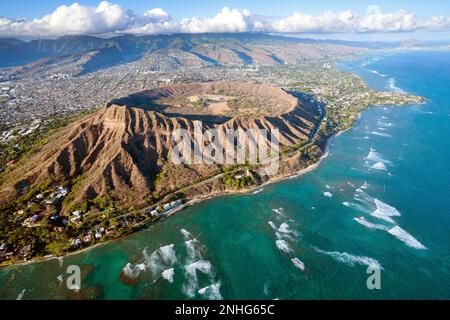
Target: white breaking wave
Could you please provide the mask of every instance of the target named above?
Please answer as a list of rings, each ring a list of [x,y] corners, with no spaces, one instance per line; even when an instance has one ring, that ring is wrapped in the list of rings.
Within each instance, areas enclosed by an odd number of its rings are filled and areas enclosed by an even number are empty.
[[[160,254],[163,261],[167,264],[172,265],[177,262],[177,259],[176,254],[174,248],[174,244],[169,244],[171,245],[164,246],[158,249],[159,253]]]
[[[370,229],[382,230],[387,231],[389,228],[383,225],[379,224],[375,224],[368,221],[363,217],[355,217],[354,220],[364,226]]]
[[[283,217],[285,217],[284,213],[284,209],[281,207],[277,209],[272,209],[272,211]]]
[[[153,276],[157,276],[166,269],[176,263],[177,259],[176,254],[174,248],[174,243],[169,245],[163,246],[156,250],[150,254],[147,247],[143,251],[144,263],[139,264],[127,263],[122,270],[125,275],[130,278],[137,278],[141,273],[141,272],[149,270]]]
[[[379,162],[375,163],[375,164],[371,166],[371,169],[383,171],[387,171],[387,169],[386,165],[382,162]]]
[[[295,240],[289,235],[294,235],[292,236],[297,237],[299,235],[297,231],[291,229],[289,224],[286,222],[282,223],[278,228],[273,221],[268,221],[268,223],[275,232],[276,236],[280,239],[283,237],[286,237],[292,240]]]
[[[368,208],[356,203],[346,202],[344,202],[343,205],[354,209],[362,213],[365,213],[370,214],[372,211]]]
[[[278,229],[274,223],[275,222],[270,221],[267,223],[271,226],[274,231],[277,231]]]
[[[281,233],[277,232],[275,232],[275,234],[278,240],[279,238],[280,240],[283,239],[283,235]],[[288,238],[290,240],[294,240],[288,235],[287,234],[285,238]]]
[[[401,216],[400,212],[394,207],[387,204],[377,199],[374,199],[375,204],[377,209],[373,212],[372,211],[371,215],[377,218],[381,219],[390,223],[395,224],[395,221],[390,217],[397,217]]]
[[[305,270],[305,266],[303,262],[297,258],[295,258],[291,259],[291,260],[294,265],[294,266],[303,271]]]
[[[282,223],[279,228],[278,231],[282,233],[295,233],[294,231],[290,229],[289,224],[288,225],[285,221],[285,223]]]
[[[26,290],[27,289],[23,289],[18,295],[16,299],[17,300],[22,300],[25,294]]]
[[[392,90],[396,92],[403,93],[404,91],[398,87],[396,85],[396,80],[392,78],[389,78],[388,83],[388,87]]]
[[[333,197],[333,194],[332,193],[327,191],[328,192],[324,192],[323,194],[324,196],[329,198]]]
[[[254,195],[258,194],[264,191],[264,188],[260,188],[262,189],[259,189],[253,192],[253,196]]]
[[[284,252],[289,253],[293,252],[293,251],[289,244],[284,240],[276,240],[276,245],[279,250]]]
[[[221,283],[219,282],[217,283],[216,283],[198,290],[198,293],[203,296],[204,296],[210,300],[223,300],[223,298],[220,292]]]
[[[153,276],[159,275],[164,269],[163,264],[161,260],[161,258],[159,254],[159,250],[157,250],[150,254],[148,254],[148,250],[146,247],[143,252],[145,260],[145,264],[146,268],[150,270],[152,272]]]
[[[205,260],[199,260],[186,266],[186,270],[189,274],[193,274],[194,272],[199,271],[203,272],[204,274],[212,276],[212,265],[209,261]]]
[[[371,134],[374,135],[385,137],[391,137],[393,136],[387,133],[383,133],[375,131],[372,131]]]
[[[278,232],[275,233],[275,234],[277,238],[277,239],[281,240],[286,239],[291,241],[295,241],[295,238],[293,237],[289,234],[285,234]]]
[[[392,218],[381,213],[379,213],[381,212],[377,210],[373,212],[372,211],[371,216],[372,216],[383,220],[389,223],[393,224],[397,223]]]
[[[375,163],[380,162],[387,164],[388,164],[392,163],[390,161],[383,158],[381,154],[376,151],[376,150],[371,148],[366,158],[368,160],[375,162]]]
[[[367,181],[366,180],[360,188],[363,189],[368,189],[369,185]]]
[[[360,188],[359,188],[355,190],[354,199],[367,205],[373,204],[374,198],[369,195]]]
[[[189,240],[187,239],[191,239],[191,233],[185,229],[184,228],[180,230],[180,231],[185,238],[185,239]]]
[[[281,239],[286,238],[290,240],[295,241],[295,238],[298,237],[299,233],[296,231],[291,229],[288,223],[284,222],[285,223],[282,223],[278,229],[275,229],[277,238],[281,240]]]
[[[374,202],[374,198],[369,195],[360,187],[361,188],[359,188],[355,190],[354,199],[355,200],[361,203],[365,206],[363,211],[369,213],[374,210],[370,209],[369,208],[369,207],[373,207]]]
[[[344,263],[350,266],[355,266],[356,264],[369,266],[378,268],[382,269],[382,267],[380,263],[376,260],[372,258],[364,256],[357,256],[343,252],[344,253],[332,251],[334,252],[326,251],[322,250],[318,248],[314,248],[316,251],[322,254],[330,256],[337,261]]]
[[[388,234],[389,233],[394,236],[398,239],[403,242],[408,246],[419,250],[423,250],[428,249],[410,234],[409,233],[398,226],[396,226],[388,230]]]
[[[202,256],[200,250],[200,245],[198,241],[199,240],[194,239],[192,240],[185,241],[185,245],[186,249],[187,257],[186,259],[187,263],[192,263],[197,260],[202,258]]]
[[[174,279],[174,275],[175,271],[174,268],[169,268],[171,269],[164,270],[161,274],[161,276],[165,279],[170,283],[173,283]]]
[[[382,120],[378,120],[377,123],[378,126],[385,128],[393,127],[394,125],[393,123],[384,121]]]
[[[396,208],[370,196],[362,190],[361,187],[355,190],[354,199],[362,203],[365,206],[360,206],[356,204],[349,203],[349,206],[361,211],[361,212],[368,213],[372,216],[383,220],[392,224],[396,224],[392,217],[397,217],[401,215],[399,211]],[[373,207],[373,204],[375,204],[376,210],[372,211],[368,208]]]
[[[183,286],[183,290],[187,296],[193,298],[198,289],[198,280],[197,271],[201,272],[207,275],[211,278],[215,277],[213,276],[212,266],[210,262],[205,260],[200,260],[185,266],[187,284],[186,282]]]
[[[399,240],[403,242],[408,246],[419,250],[423,250],[428,249],[410,234],[399,226],[395,226],[391,228],[384,225],[379,224],[375,224],[368,221],[363,217],[358,218],[354,218],[354,220],[368,228],[373,229],[385,231],[397,238]]]
[[[285,222],[286,223],[282,223],[279,228],[278,231],[284,234],[291,234],[295,236],[298,236],[298,232],[294,230],[291,229],[289,225]]]
[[[122,271],[127,277],[132,278],[137,278],[140,274],[141,272],[146,270],[146,268],[147,268],[145,264],[137,264],[137,265],[130,263],[126,263],[128,264],[124,267]]]
[[[427,248],[410,234],[397,225],[393,217],[400,217],[401,213],[394,207],[382,201],[375,198],[372,198],[360,189],[360,190],[356,192],[354,198],[359,201],[367,205],[374,203],[376,207],[375,211],[370,212],[370,215],[377,218],[394,225],[394,227],[388,227],[384,225],[372,223],[368,221],[363,217],[354,218],[355,221],[368,228],[385,231],[394,236],[408,246],[417,249],[422,250]],[[361,206],[347,202],[346,205],[367,213],[367,209]]]
[[[382,77],[388,77],[384,74],[379,73],[377,70],[376,70],[370,70],[371,73],[378,75]]]

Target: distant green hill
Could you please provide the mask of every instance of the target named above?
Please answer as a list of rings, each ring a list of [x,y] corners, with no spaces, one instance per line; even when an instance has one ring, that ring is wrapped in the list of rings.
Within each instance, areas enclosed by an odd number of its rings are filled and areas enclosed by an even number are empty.
[[[92,62],[93,66],[109,65],[122,62],[133,58],[137,59],[149,52],[160,49],[176,49],[188,52],[200,44],[214,43],[216,45],[230,48],[246,61],[251,63],[251,59],[242,48],[246,43],[296,42],[301,43],[326,43],[322,41],[284,37],[262,34],[252,34],[245,33],[241,34],[188,34],[144,36],[125,35],[106,39],[89,36],[66,36],[56,39],[40,39],[27,42],[9,38],[0,39],[0,67],[7,67],[24,65],[43,58],[82,54],[96,49],[102,52],[96,57],[102,61]]]

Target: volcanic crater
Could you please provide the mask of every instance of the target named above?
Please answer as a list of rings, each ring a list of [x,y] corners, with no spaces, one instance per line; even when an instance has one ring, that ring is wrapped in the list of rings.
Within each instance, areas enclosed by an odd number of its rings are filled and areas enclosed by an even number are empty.
[[[68,183],[72,187],[63,209],[63,213],[74,203],[106,195],[113,197],[121,207],[135,207],[145,205],[149,198],[169,193],[222,172],[222,165],[172,165],[169,156],[173,146],[170,133],[179,127],[194,132],[197,121],[202,121],[204,127],[217,129],[221,138],[225,140],[225,131],[230,128],[279,130],[279,140],[281,148],[297,145],[313,138],[321,121],[322,114],[316,104],[298,97],[278,87],[240,82],[220,81],[215,82],[178,84],[145,91],[112,101],[94,113],[60,130],[50,138],[49,142],[21,161],[0,180],[0,203],[4,203],[17,197],[21,191],[16,187],[25,183],[30,187],[49,180]],[[289,171],[297,170],[305,166],[300,156],[284,167]],[[214,183],[197,192],[206,193],[219,190],[224,187]]]
[[[213,123],[221,123],[234,117],[254,119],[264,116],[276,117],[294,110],[299,104],[299,100],[281,88],[272,86],[239,82],[223,81],[215,82],[202,82],[186,83],[166,86],[133,94],[127,97],[111,101],[108,105],[114,105],[144,108],[151,111],[161,112],[169,116],[184,117],[194,120],[209,120]]]

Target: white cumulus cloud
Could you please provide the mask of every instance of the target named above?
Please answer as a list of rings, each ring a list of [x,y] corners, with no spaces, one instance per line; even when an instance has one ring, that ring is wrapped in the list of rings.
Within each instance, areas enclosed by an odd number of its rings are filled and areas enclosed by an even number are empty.
[[[354,13],[347,11],[336,13],[328,11],[320,15],[312,15],[296,12],[292,15],[286,18],[275,21],[268,27],[271,31],[291,33],[328,33],[330,32],[335,33],[355,31],[354,29],[357,23]]]
[[[305,33],[342,33],[355,32],[359,33],[380,32],[407,32],[419,30],[439,31],[450,30],[450,17],[436,16],[428,18],[423,18],[405,10],[400,10],[395,12],[385,13],[377,6],[369,6],[365,14],[359,14],[349,10],[337,12],[327,11],[321,14],[309,14],[301,12],[295,12],[288,17],[273,19],[252,14],[247,10],[241,10],[225,7],[213,17],[187,17],[175,22],[170,15],[161,8],[153,8],[141,14],[137,14],[123,6],[106,1],[101,1],[97,7],[77,4],[59,6],[51,13],[41,18],[30,20],[16,20],[0,16],[0,37],[55,37],[64,35],[99,34],[118,34],[123,33],[146,34],[193,33],[256,32]]]
[[[39,19],[29,20],[20,20],[18,21],[6,18],[0,19],[0,34],[6,36],[53,36],[83,34],[94,34],[112,32],[119,30],[123,30],[127,28],[132,18],[132,12],[118,5],[103,1],[96,7],[85,6],[75,3],[69,6],[64,5],[57,8],[54,12]]]
[[[160,22],[167,21],[171,20],[171,18],[167,12],[160,8],[153,8],[155,9],[148,10],[148,11],[144,13],[144,17],[151,19],[152,22]]]
[[[378,6],[369,6],[366,15],[359,15],[351,11],[333,12],[329,11],[319,15],[310,15],[297,12],[286,18],[275,21],[267,28],[272,30],[270,31],[292,33],[336,33],[357,32],[361,33],[372,32],[409,32],[419,30],[441,31],[450,28],[449,18],[441,17],[433,17],[429,19],[420,18],[416,15],[405,10],[401,10],[391,13],[383,13]]]
[[[178,22],[175,22],[170,19],[154,22],[152,21],[143,25],[128,29],[127,32],[139,34],[175,33],[223,33],[228,32],[232,33],[241,32],[247,32],[252,30],[251,26],[249,22],[250,14],[249,10],[243,10],[231,9],[224,7],[217,15],[211,18],[199,18],[195,17],[189,18],[185,18]]]
[[[197,18],[183,19],[180,23],[180,31],[188,33],[221,32],[245,32],[249,30],[249,26],[247,20],[251,13],[247,10],[240,11],[236,9],[230,9],[225,6],[214,18],[198,19]]]

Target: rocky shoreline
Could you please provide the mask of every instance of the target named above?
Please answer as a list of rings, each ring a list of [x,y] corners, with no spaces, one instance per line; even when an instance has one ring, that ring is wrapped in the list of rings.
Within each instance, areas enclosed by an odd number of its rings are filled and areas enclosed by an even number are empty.
[[[255,192],[269,185],[296,178],[303,176],[313,171],[320,165],[321,161],[327,157],[329,142],[333,137],[331,137],[326,141],[324,154],[314,163],[296,172],[280,175],[266,181],[258,185],[235,191],[215,192],[196,196],[177,208],[172,210],[171,212],[155,222],[147,222],[144,226],[119,237],[100,242],[84,248],[66,253],[66,254],[55,256],[46,256],[32,259],[25,261],[13,261],[0,264],[0,269],[10,267],[37,263],[62,258],[79,254],[93,249],[99,246],[117,241],[127,237],[148,227],[153,224],[158,223],[170,218],[172,216],[181,212],[185,209],[205,201],[215,199],[220,197],[236,195],[246,195],[251,196]]]
[[[333,118],[336,112],[333,105],[330,105],[330,114],[322,112],[322,117],[313,121],[315,129],[311,129],[308,142],[301,147],[295,144],[291,145],[292,149],[281,157],[280,164],[280,170],[276,176],[266,178],[256,181],[251,187],[246,186],[237,190],[231,190],[224,185],[208,186],[209,182],[215,180],[218,176],[207,179],[208,184],[192,185],[191,198],[183,205],[170,211],[167,215],[162,214],[162,219],[167,218],[187,207],[203,201],[225,195],[240,194],[248,194],[270,184],[303,175],[315,169],[326,155],[326,152],[330,139],[353,127],[358,120],[361,114],[367,107],[365,99],[363,104],[358,104],[349,110],[346,119]],[[131,128],[135,135],[141,130],[141,124],[137,125],[136,119],[145,119],[164,126],[166,131],[167,119],[159,113],[147,113],[143,110],[129,110],[125,107],[117,106],[109,109],[90,119],[84,120],[83,126],[74,126],[69,134],[75,136],[86,133],[85,127],[90,126],[94,129],[100,123],[106,126],[104,134],[110,141],[112,145],[121,144],[115,140],[120,134],[105,125],[112,125],[111,120],[122,120],[123,127],[119,128],[123,138],[129,141],[129,123],[136,124],[135,128]],[[142,219],[131,228],[117,231],[111,236],[102,239],[94,244],[86,243],[84,248],[76,249],[64,249],[70,252],[59,255],[49,255],[24,261],[11,260],[3,262],[0,267],[46,260],[79,253],[99,245],[122,238],[138,231],[154,222]],[[383,93],[379,93],[374,96],[375,102],[371,105],[401,105],[424,102],[424,98],[415,96]],[[61,157],[56,161],[52,161],[48,168],[55,170],[66,170],[65,158]],[[76,169],[80,161],[75,159],[70,163],[71,171]],[[299,118],[301,122],[303,114],[296,111],[290,116]],[[129,161],[123,163],[130,167],[130,172],[135,168],[135,164]],[[95,140],[96,130],[89,131],[89,138]],[[123,148],[116,152],[126,157],[128,151]],[[155,133],[149,124],[146,134],[150,136]],[[107,149],[107,159],[116,159],[111,156],[111,150]],[[136,186],[141,186],[144,180],[139,177]],[[281,120],[290,123],[292,119],[288,117]],[[135,214],[144,210],[139,210],[125,215]],[[180,189],[170,193],[174,194],[181,191]],[[78,238],[84,230],[79,230]],[[306,110],[313,110],[310,105]],[[328,109],[329,101],[325,101]],[[329,124],[337,126],[329,128]],[[297,141],[302,141],[300,135]],[[100,161],[100,163],[107,163],[107,161]],[[246,122],[240,125],[250,124]],[[135,189],[128,189],[130,192]],[[270,124],[270,119],[266,120]],[[37,173],[42,174],[42,170]],[[97,184],[103,186],[101,182]]]

